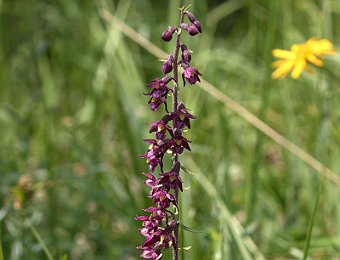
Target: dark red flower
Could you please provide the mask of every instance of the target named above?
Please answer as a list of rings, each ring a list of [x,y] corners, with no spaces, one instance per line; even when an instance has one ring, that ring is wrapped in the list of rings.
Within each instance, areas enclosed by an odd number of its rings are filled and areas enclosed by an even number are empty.
[[[167,111],[167,102],[166,104],[167,98],[167,94],[169,93],[170,89],[171,88],[168,88],[166,84],[168,84],[173,78],[169,76],[166,76],[161,79],[157,78],[153,80],[149,83],[146,85],[152,88],[152,91],[148,93],[144,93],[144,95],[149,96],[150,96],[148,103],[153,111],[157,110],[161,104],[164,104]]]
[[[187,82],[192,85],[193,84],[195,84],[198,80],[200,83],[200,79],[199,76],[202,75],[196,68],[188,66],[184,71],[182,74],[183,82],[184,80],[184,86],[186,81]]]
[[[163,157],[166,152],[171,146],[171,141],[169,140],[161,140],[157,141],[153,139],[143,139],[146,143],[150,144],[148,151],[140,156],[140,158],[144,158],[148,159],[146,160],[149,165],[149,170],[153,173],[155,169],[159,164],[162,170],[163,168]]]
[[[156,138],[162,140],[164,140],[166,137],[166,132],[170,132],[169,133],[172,131],[170,127],[167,125],[170,120],[171,120],[173,116],[168,114],[161,119],[161,120],[151,123],[151,126],[149,131],[150,133],[155,132],[156,132]]]
[[[185,103],[179,102],[178,104],[177,111],[172,113],[173,118],[175,127],[178,128],[184,128],[184,126],[187,126],[190,130],[190,119],[195,119],[196,117],[189,113],[184,104]]]
[[[189,144],[191,141],[182,136],[182,130],[178,128],[176,130],[175,128],[171,141],[171,151],[176,154],[180,154],[183,153],[184,149],[191,151]]]
[[[158,185],[159,179],[158,179],[153,175],[149,173],[142,173],[149,179],[147,179],[143,182],[148,186],[152,188]]]
[[[162,257],[162,253],[161,255],[160,250],[158,250],[159,252],[154,251],[151,247],[148,247],[140,246],[136,248],[140,249],[144,250],[143,251],[141,255],[139,256],[146,259],[150,259],[152,258],[154,260],[160,259]]]
[[[167,101],[166,99],[167,91],[164,92],[159,90],[153,90],[149,93],[144,93],[144,95],[150,96],[148,103],[150,106],[151,110],[156,111],[162,103],[163,104],[164,104],[167,109]]]
[[[162,184],[165,190],[175,189],[174,190],[178,187],[183,192],[182,181],[179,174],[180,168],[180,164],[178,161],[174,166],[170,172],[162,173],[161,176],[162,176],[159,181],[159,184]]]

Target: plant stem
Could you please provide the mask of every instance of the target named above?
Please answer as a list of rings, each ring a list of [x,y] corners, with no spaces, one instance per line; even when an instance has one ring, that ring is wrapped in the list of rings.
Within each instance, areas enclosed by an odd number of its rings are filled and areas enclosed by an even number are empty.
[[[178,58],[180,46],[180,32],[178,32],[176,36],[176,42],[174,55],[173,64],[173,75],[175,83],[174,82],[173,97],[173,106],[172,108],[173,112],[177,112],[178,102]],[[178,240],[179,234],[178,236],[179,231],[178,229],[179,223],[175,226],[174,231],[174,237],[176,242],[173,244],[172,259],[174,260],[178,260],[178,244],[179,246]],[[178,197],[178,187],[177,187],[174,192],[174,196],[178,207],[179,204]],[[184,15],[183,11],[183,7],[180,11],[180,21],[179,26],[183,21]],[[174,157],[173,161],[173,165],[176,165],[178,161],[178,154],[175,154]],[[176,209],[179,210],[179,208]]]
[[[306,238],[306,244],[305,246],[303,260],[306,260],[308,256],[308,251],[309,251],[312,234],[314,223],[316,216],[319,204],[319,202],[321,194],[322,184],[323,184],[322,181],[320,181],[318,191],[311,218],[310,218],[307,231]]]
[[[4,260],[3,252],[2,248],[1,237],[0,239],[0,260]]]
[[[52,260],[55,258],[53,258],[51,253],[47,247],[47,246],[38,232],[33,225],[29,222],[28,221],[28,226],[34,236],[37,240],[40,245],[45,253],[48,260]]]

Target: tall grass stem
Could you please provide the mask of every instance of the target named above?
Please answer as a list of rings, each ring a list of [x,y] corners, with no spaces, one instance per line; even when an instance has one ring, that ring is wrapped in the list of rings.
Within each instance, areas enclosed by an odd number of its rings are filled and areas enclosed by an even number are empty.
[[[0,260],[4,260],[3,251],[2,246],[2,242],[0,237]]]
[[[309,222],[307,231],[305,248],[304,249],[304,253],[303,260],[306,260],[308,256],[308,251],[309,251],[312,234],[314,224],[319,204],[320,197],[322,185],[322,183],[324,182],[320,181],[319,187],[313,210],[312,215]]]
[[[54,260],[54,259],[47,246],[43,240],[41,236],[34,226],[33,226],[29,221],[28,226],[34,236],[37,240],[39,244],[42,248],[46,255],[48,260]]]

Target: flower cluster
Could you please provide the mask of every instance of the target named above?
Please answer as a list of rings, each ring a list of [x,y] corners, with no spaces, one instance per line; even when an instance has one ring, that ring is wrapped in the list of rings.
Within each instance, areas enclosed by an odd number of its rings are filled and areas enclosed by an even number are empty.
[[[172,246],[174,250],[175,259],[177,259],[178,251],[178,230],[179,222],[175,212],[178,212],[178,191],[183,191],[182,182],[180,175],[180,171],[181,165],[177,157],[185,150],[191,150],[189,145],[190,141],[183,136],[183,131],[191,128],[190,120],[197,118],[192,115],[182,102],[178,102],[178,67],[183,67],[182,77],[184,86],[185,83],[194,84],[201,79],[198,77],[201,75],[196,68],[190,66],[191,54],[186,45],[180,43],[181,28],[187,31],[191,37],[192,36],[202,32],[201,25],[192,13],[183,8],[181,8],[180,27],[173,26],[164,31],[161,37],[164,41],[170,42],[176,32],[176,43],[174,55],[168,55],[162,66],[163,77],[154,79],[147,86],[151,87],[151,92],[143,94],[149,97],[148,103],[153,111],[157,110],[163,104],[167,113],[158,121],[150,123],[150,127],[149,132],[154,134],[154,138],[144,140],[149,146],[147,152],[139,156],[145,159],[149,167],[149,173],[144,173],[146,178],[145,183],[151,189],[149,196],[153,203],[153,205],[143,210],[149,214],[148,216],[137,216],[136,219],[142,221],[142,227],[139,232],[145,237],[144,243],[137,248],[143,250],[141,257],[146,258],[158,259],[162,258],[162,251]],[[170,171],[164,171],[163,159],[166,153],[172,154],[172,165]],[[167,104],[167,98],[172,95],[172,111],[169,112]],[[186,24],[182,22],[186,16],[190,20],[191,24]],[[161,172],[156,176],[154,173],[158,166]],[[173,71],[173,76],[165,75]],[[181,49],[181,59],[179,60],[179,52]],[[173,82],[173,87],[170,87],[170,82]]]
[[[161,79],[158,78],[151,81],[148,85],[149,86],[153,89],[149,93],[145,93],[143,94],[150,97],[148,103],[153,111],[157,110],[161,104],[164,104],[167,111],[167,96],[170,90],[170,89],[167,85],[172,79],[171,77],[167,76],[166,76]]]
[[[280,58],[282,60],[275,61],[272,65],[276,69],[272,74],[272,78],[283,78],[287,76],[290,71],[292,71],[291,76],[294,79],[299,78],[304,70],[309,70],[309,63],[313,64],[319,67],[323,66],[322,56],[325,55],[334,54],[333,44],[329,40],[325,39],[317,40],[311,37],[307,42],[299,44],[292,44],[290,51],[288,50],[274,49],[272,53],[276,58]]]

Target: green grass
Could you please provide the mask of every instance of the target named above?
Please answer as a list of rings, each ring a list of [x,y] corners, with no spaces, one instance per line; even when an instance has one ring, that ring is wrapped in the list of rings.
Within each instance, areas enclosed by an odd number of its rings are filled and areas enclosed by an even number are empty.
[[[142,139],[149,138],[147,123],[158,119],[164,111],[153,113],[148,109],[145,84],[160,74],[161,62],[146,50],[126,37],[119,30],[100,16],[101,10],[107,10],[166,52],[172,52],[173,45],[160,42],[160,35],[164,28],[177,22],[177,1],[117,1],[42,1],[35,0],[27,2],[0,1],[0,133],[0,259],[125,259],[138,259],[139,251],[134,248],[144,240],[138,231],[140,223],[133,218],[150,204],[141,172],[147,171],[147,164],[137,156],[147,149]],[[182,163],[189,173],[182,171],[185,191],[181,196],[183,224],[193,232],[181,229],[182,247],[192,247],[181,251],[182,259],[254,259],[303,258],[305,251],[311,259],[334,259],[340,254],[340,224],[339,188],[267,136],[197,86],[181,88],[180,97],[197,117],[187,135],[192,142],[192,152],[184,154]],[[340,130],[339,55],[326,58],[326,69],[314,68],[314,75],[305,74],[299,79],[271,80],[272,48],[289,48],[291,44],[305,41],[311,37],[326,37],[339,47],[340,3],[336,0],[280,0],[276,1],[258,0],[203,1],[185,1],[192,4],[191,9],[202,23],[204,33],[198,37],[184,39],[192,52],[192,62],[209,82],[242,105],[280,133],[335,172],[340,173]],[[317,196],[320,181],[323,187]],[[22,179],[27,174],[31,179]]]
[[[0,241],[0,260],[4,260],[4,258],[3,253],[1,239]]]

